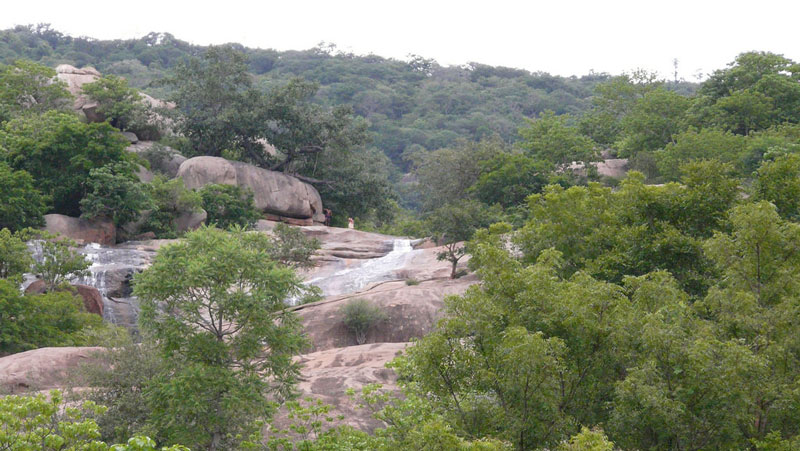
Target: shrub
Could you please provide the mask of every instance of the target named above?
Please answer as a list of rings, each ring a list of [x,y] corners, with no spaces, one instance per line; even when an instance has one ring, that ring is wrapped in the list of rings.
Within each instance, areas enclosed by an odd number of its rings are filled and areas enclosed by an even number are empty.
[[[7,228],[0,229],[0,279],[12,279],[19,284],[22,275],[29,270],[33,262],[32,258],[25,242],[20,235],[20,233],[13,233]]]
[[[196,211],[201,208],[202,200],[199,194],[186,188],[181,179],[168,180],[162,177],[156,177],[150,184],[150,195],[154,204],[154,208],[143,227],[143,231],[153,231],[158,238],[176,238],[178,234],[175,221],[182,213]]]
[[[208,213],[207,222],[221,228],[226,229],[233,225],[238,225],[244,227],[251,227],[261,216],[253,201],[253,195],[251,191],[234,185],[213,184],[205,186],[199,190],[203,208]]]
[[[269,252],[271,258],[285,265],[295,268],[307,268],[314,265],[311,257],[320,247],[320,243],[318,239],[314,238],[308,238],[299,228],[280,223],[274,227]]]
[[[88,275],[87,269],[91,263],[81,254],[72,249],[77,245],[73,240],[60,238],[58,240],[51,238],[40,241],[41,257],[40,261],[35,262],[31,271],[44,281],[49,291],[71,278]]]
[[[33,177],[27,172],[22,170],[16,171],[0,160],[0,229],[7,228],[13,231],[28,227],[38,227],[44,224],[43,214],[47,211],[46,199],[34,186]]]
[[[137,219],[142,211],[152,208],[152,201],[147,191],[137,178],[130,163],[115,163],[91,170],[88,182],[89,190],[80,203],[82,212],[81,216],[87,218],[104,217],[112,219],[116,225],[126,224]]]
[[[343,306],[340,310],[343,316],[343,321],[345,325],[355,336],[357,344],[361,345],[365,343],[367,334],[371,328],[379,323],[388,320],[386,313],[381,308],[370,303],[364,299],[354,299]]]
[[[86,332],[93,330],[99,331],[108,327],[100,316],[86,312],[81,299],[68,291],[57,291],[39,295],[24,295],[19,292],[17,285],[5,280],[0,280],[0,355],[25,351],[31,349],[50,346],[77,346],[97,343],[89,339],[93,335]]]

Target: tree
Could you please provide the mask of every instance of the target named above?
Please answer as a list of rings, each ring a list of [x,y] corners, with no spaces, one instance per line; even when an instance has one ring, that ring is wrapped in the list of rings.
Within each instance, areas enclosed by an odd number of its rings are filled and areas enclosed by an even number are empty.
[[[272,259],[286,266],[298,269],[312,267],[315,263],[311,258],[320,247],[320,241],[316,238],[308,238],[300,228],[290,226],[283,223],[278,223],[272,231],[273,236],[269,240],[267,244],[267,251]]]
[[[255,418],[271,416],[272,410],[270,400],[280,401],[291,397],[300,367],[292,359],[305,345],[297,318],[285,309],[285,300],[301,290],[301,282],[291,269],[272,260],[268,252],[270,240],[262,234],[250,234],[240,230],[231,232],[204,227],[186,235],[184,240],[161,249],[150,267],[135,278],[134,293],[141,302],[140,326],[154,341],[159,352],[170,365],[149,389],[147,395],[151,415],[149,423],[168,441],[211,450],[230,449],[253,429]]]
[[[524,204],[526,198],[531,194],[538,193],[549,183],[550,177],[549,167],[546,163],[522,154],[512,154],[502,153],[483,163],[482,173],[470,189],[477,199],[488,205],[499,204],[506,208]]]
[[[182,179],[178,178],[170,180],[157,175],[149,185],[149,195],[153,202],[154,208],[143,225],[143,231],[153,231],[158,238],[176,238],[178,234],[176,220],[182,214],[200,210],[202,205],[202,199],[198,193],[187,189]]]
[[[343,317],[343,323],[355,336],[358,345],[366,343],[367,335],[370,329],[378,323],[384,321],[388,318],[385,312],[379,306],[371,304],[366,299],[355,299],[346,303],[339,309]]]
[[[228,46],[211,47],[205,51],[200,58],[191,58],[175,67],[173,74],[160,80],[159,84],[169,87],[171,91],[169,99],[176,103],[178,116],[177,131],[189,139],[194,155],[222,156],[223,151],[249,151],[256,152],[255,147],[264,147],[258,142],[260,130],[264,125],[258,116],[258,105],[262,96],[252,85],[251,77],[248,73],[245,55]]]
[[[8,66],[0,66],[0,123],[4,122],[23,115],[38,115],[50,110],[66,110],[70,105],[72,97],[63,82],[56,80],[56,72],[51,68],[25,60],[19,60]]]
[[[800,214],[800,156],[793,154],[777,156],[773,161],[765,161],[757,171],[757,176],[754,186],[756,200],[765,200],[773,203],[777,208],[778,212],[782,218],[796,220]]]
[[[112,126],[123,131],[134,130],[146,124],[148,113],[148,109],[137,90],[129,86],[127,79],[110,74],[102,77],[93,82],[82,85],[81,89],[84,94],[97,103],[97,113],[108,121]]]
[[[460,141],[451,147],[428,152],[423,152],[412,157],[416,182],[416,188],[420,193],[422,201],[422,209],[426,211],[432,211],[446,204],[456,202],[469,197],[469,190],[478,180],[484,171],[483,166],[496,157],[500,159],[505,150],[505,145],[495,137],[478,142]]]
[[[80,202],[81,210],[81,216],[90,219],[100,217],[112,219],[115,225],[123,225],[138,219],[142,211],[152,209],[152,201],[148,194],[147,190],[139,181],[133,172],[131,163],[120,162],[107,165],[100,168],[90,170],[87,183],[88,187],[87,193]]]
[[[252,192],[248,189],[243,189],[236,185],[225,185],[213,184],[204,186],[199,190],[199,194],[202,199],[204,209],[208,215],[206,222],[222,229],[226,229],[233,225],[238,225],[244,227],[251,227],[261,216],[260,212],[255,208]]]
[[[685,130],[688,126],[685,117],[691,102],[689,98],[660,87],[646,93],[636,101],[631,109],[620,122],[621,129],[620,138],[616,146],[628,156],[633,156],[642,151],[653,151],[661,148],[673,140],[673,136]]]
[[[34,261],[30,254],[22,234],[19,232],[12,233],[9,229],[4,228],[0,230],[0,279],[8,279],[18,283],[21,282],[22,275],[29,271]]]
[[[33,177],[35,186],[44,194],[52,198],[54,212],[78,217],[80,211],[80,201],[86,193],[91,170],[112,163],[132,159],[125,151],[128,142],[112,127],[106,123],[85,124],[80,121],[77,116],[56,111],[49,111],[39,116],[22,117],[8,122],[0,132],[0,146],[6,149],[6,160],[11,167],[17,170],[25,170]]]
[[[77,245],[74,241],[60,237],[56,239],[45,235],[38,243],[41,253],[40,259],[33,264],[32,272],[44,281],[48,290],[53,290],[63,283],[72,278],[88,275],[87,269],[91,264],[85,256],[73,250]]]
[[[57,390],[51,390],[48,395],[42,394],[31,396],[9,396],[0,398],[0,418],[3,418],[4,434],[0,435],[0,449],[54,451],[70,450],[93,451],[158,451],[154,441],[144,436],[133,437],[125,444],[114,445],[110,447],[105,443],[99,440],[100,436],[97,425],[92,418],[105,411],[104,407],[89,401],[74,407],[66,407],[62,393]],[[168,448],[163,446],[160,451],[189,451],[185,447],[177,445]]]
[[[47,209],[46,199],[34,186],[33,178],[26,171],[14,171],[4,162],[0,161],[0,199],[4,200],[0,208],[0,228],[8,228],[15,231],[28,227],[38,227],[44,224],[43,215]]]
[[[437,254],[437,259],[449,261],[452,265],[451,278],[457,278],[457,264],[466,254],[466,249],[463,242],[470,239],[477,229],[488,226],[500,218],[500,208],[489,208],[476,201],[464,200],[438,208],[431,213],[427,219],[429,227],[433,234],[433,239],[436,244],[445,248]]]
[[[586,163],[597,160],[599,156],[591,139],[581,134],[577,128],[567,125],[569,115],[556,116],[554,112],[548,110],[542,113],[536,119],[528,120],[528,125],[519,130],[520,138],[519,146],[532,158],[550,163],[554,169],[564,171],[574,162],[581,162]]]
[[[746,138],[732,133],[710,128],[696,130],[688,130],[675,136],[674,143],[670,143],[660,152],[655,155],[660,173],[667,181],[678,180],[680,176],[680,165],[693,160],[716,160],[720,162],[733,164],[736,169],[741,171],[743,161],[746,155],[746,149],[747,143]]]

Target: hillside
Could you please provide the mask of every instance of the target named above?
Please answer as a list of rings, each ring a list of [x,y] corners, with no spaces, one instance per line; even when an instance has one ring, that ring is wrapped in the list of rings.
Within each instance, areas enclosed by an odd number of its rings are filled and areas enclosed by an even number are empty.
[[[374,144],[396,163],[404,167],[402,152],[417,146],[432,150],[451,145],[458,138],[475,140],[497,133],[507,142],[517,141],[517,129],[524,124],[524,117],[533,117],[545,110],[552,110],[557,113],[580,113],[590,108],[590,98],[595,85],[609,78],[609,74],[590,74],[578,77],[560,77],[546,73],[472,63],[462,67],[444,67],[431,60],[414,55],[408,62],[371,55],[354,55],[337,51],[335,47],[321,45],[313,49],[294,51],[249,48],[232,44],[248,56],[250,69],[262,90],[283,83],[295,76],[319,83],[320,88],[315,100],[324,105],[351,104],[357,114],[370,120]],[[52,67],[65,63],[78,67],[93,66],[102,73],[123,76],[135,87],[161,99],[167,95],[165,88],[149,85],[186,58],[202,54],[206,47],[189,44],[167,33],[151,33],[139,39],[109,41],[67,36],[46,26],[20,26],[0,32],[0,64],[24,58]],[[682,89],[694,90],[692,85],[685,84]]]

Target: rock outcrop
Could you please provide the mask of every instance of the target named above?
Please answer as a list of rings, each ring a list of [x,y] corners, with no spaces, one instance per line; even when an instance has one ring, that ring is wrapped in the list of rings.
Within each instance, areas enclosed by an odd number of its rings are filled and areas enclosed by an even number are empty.
[[[0,392],[20,392],[44,390],[58,388],[66,388],[70,376],[75,374],[75,370],[83,364],[91,361],[95,353],[103,349],[98,347],[47,347],[15,354],[0,358]]]
[[[44,216],[46,224],[44,228],[47,232],[66,237],[74,240],[81,244],[92,243],[97,243],[103,245],[114,245],[116,241],[116,227],[110,219],[104,219],[88,220],[81,218],[77,218],[59,214],[49,214]]]
[[[209,184],[228,184],[250,189],[253,193],[256,207],[263,212],[298,219],[311,219],[318,222],[324,221],[321,198],[314,187],[295,178],[280,172],[271,171],[241,162],[231,161],[217,157],[202,156],[189,159],[182,163],[177,176],[182,178],[187,188],[196,189]]]
[[[98,104],[92,101],[83,94],[82,87],[84,84],[91,83],[97,80],[101,75],[97,70],[92,67],[86,67],[79,69],[73,66],[67,64],[63,64],[56,67],[56,71],[58,80],[65,82],[68,90],[74,97],[73,109],[84,114],[85,117],[91,122],[101,122],[103,119],[96,111]]]

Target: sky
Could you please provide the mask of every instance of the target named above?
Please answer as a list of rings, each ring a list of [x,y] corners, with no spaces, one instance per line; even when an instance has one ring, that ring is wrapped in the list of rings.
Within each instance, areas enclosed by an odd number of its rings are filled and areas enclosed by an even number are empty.
[[[180,39],[201,45],[237,42],[252,47],[292,50],[308,49],[323,41],[336,44],[339,49],[358,54],[372,53],[405,60],[409,53],[431,58],[444,65],[459,65],[471,62],[519,68],[567,76],[587,74],[590,70],[615,74],[640,68],[658,72],[662,77],[673,79],[673,60],[678,59],[678,77],[690,81],[723,67],[743,51],[767,50],[800,61],[800,45],[796,32],[800,1],[678,0],[513,1],[503,0],[420,1],[294,0],[219,0],[213,1],[137,0],[133,1],[83,0],[79,2],[28,0],[0,0],[0,30],[23,24],[49,23],[57,30],[73,36],[89,36],[100,39],[120,39],[140,37],[152,31],[170,33]]]

